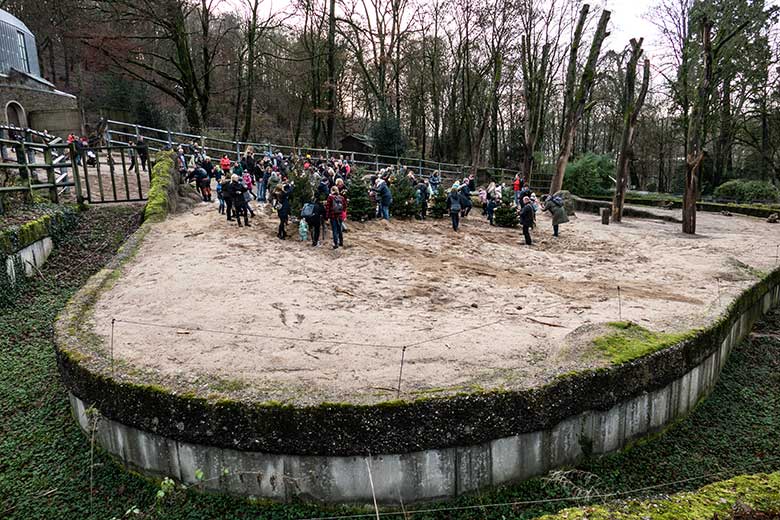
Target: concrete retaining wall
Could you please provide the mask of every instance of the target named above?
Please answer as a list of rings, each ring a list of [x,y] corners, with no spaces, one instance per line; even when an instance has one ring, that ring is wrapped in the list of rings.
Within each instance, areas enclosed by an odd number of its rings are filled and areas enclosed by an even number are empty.
[[[49,237],[46,237],[33,243],[6,258],[6,270],[11,284],[15,283],[17,275],[22,273],[16,273],[15,262],[15,258],[21,259],[21,264],[24,268],[24,275],[29,277],[33,275],[36,269],[41,267],[45,262],[53,249],[53,240]]]
[[[780,305],[780,285],[775,284],[751,306],[731,319],[719,345],[711,345],[711,354],[681,377],[658,389],[619,403],[605,411],[589,410],[561,421],[551,429],[501,438],[475,445],[404,453],[366,456],[316,456],[272,454],[206,446],[171,439],[103,418],[98,421],[95,431],[98,444],[130,468],[153,477],[169,476],[186,484],[197,484],[196,470],[201,470],[204,476],[200,484],[204,489],[281,501],[302,500],[330,503],[372,503],[371,478],[378,503],[397,505],[402,500],[406,503],[452,497],[490,486],[525,479],[577,461],[584,452],[603,454],[618,450],[635,440],[661,430],[672,422],[687,415],[699,401],[711,392],[731,351],[749,332],[756,321],[772,308]],[[90,419],[80,398],[70,394],[72,410],[82,429],[90,434]]]

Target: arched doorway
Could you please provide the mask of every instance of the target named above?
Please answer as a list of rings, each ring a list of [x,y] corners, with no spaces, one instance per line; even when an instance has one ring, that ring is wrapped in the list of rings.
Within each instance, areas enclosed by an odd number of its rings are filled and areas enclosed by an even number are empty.
[[[16,127],[25,128],[27,127],[26,115],[23,107],[17,101],[10,101],[6,106],[6,119],[8,124]]]

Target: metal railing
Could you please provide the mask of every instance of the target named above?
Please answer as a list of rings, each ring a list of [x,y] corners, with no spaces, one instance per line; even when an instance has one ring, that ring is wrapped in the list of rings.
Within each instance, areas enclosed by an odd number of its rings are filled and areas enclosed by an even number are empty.
[[[0,186],[0,195],[9,193],[28,192],[31,197],[36,190],[48,190],[50,200],[56,203],[63,192],[71,187],[79,188],[79,180],[76,176],[73,181],[69,181],[67,171],[73,164],[68,144],[62,143],[37,143],[30,141],[0,138],[0,147],[2,151],[2,162],[0,162],[0,171],[16,170],[24,185]],[[46,182],[41,182],[38,177],[37,170],[44,170],[46,174]],[[0,196],[0,211],[2,211],[2,200]],[[15,154],[15,158],[11,157],[11,150]]]
[[[146,167],[146,173],[141,174],[142,163],[137,148],[124,143],[110,144],[106,146],[94,146],[80,147],[73,143],[66,143],[60,138],[27,129],[5,126],[0,126],[0,133],[6,133],[19,139],[0,138],[0,150],[2,157],[0,172],[14,171],[14,185],[0,187],[0,212],[2,212],[3,194],[26,192],[32,197],[36,190],[48,190],[48,199],[56,204],[64,194],[74,188],[75,193],[68,196],[80,203],[138,202],[147,200],[151,177],[151,160]],[[39,180],[38,170],[46,171],[46,182]],[[37,139],[42,142],[36,142],[31,139]],[[22,183],[17,182],[16,175]]]
[[[336,157],[346,159],[353,165],[375,171],[390,167],[397,169],[412,169],[421,176],[426,177],[438,170],[444,180],[455,180],[467,176],[472,170],[472,165],[459,164],[416,158],[320,148],[284,145],[267,142],[262,143],[239,141],[173,131],[168,129],[159,129],[136,124],[113,120],[107,120],[106,140],[113,144],[125,144],[143,137],[150,150],[154,151],[167,147],[174,148],[179,145],[189,146],[195,144],[207,154],[216,157],[226,155],[240,159],[247,147],[251,146],[256,153],[273,153],[282,152],[283,155],[301,158],[310,155],[315,159]],[[484,167],[478,166],[475,171],[479,183],[492,181],[501,182],[510,182],[519,171],[511,169]],[[547,188],[552,178],[551,174],[537,173],[531,181],[534,187]],[[185,149],[185,156],[190,154]]]

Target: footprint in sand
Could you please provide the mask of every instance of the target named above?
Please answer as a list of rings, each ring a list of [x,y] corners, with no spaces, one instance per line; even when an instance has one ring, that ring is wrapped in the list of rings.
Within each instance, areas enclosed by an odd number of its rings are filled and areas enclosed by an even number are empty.
[[[284,326],[288,326],[287,320],[286,309],[285,309],[283,304],[281,303],[276,302],[271,304],[271,307],[279,311],[280,315],[280,319],[282,323]]]

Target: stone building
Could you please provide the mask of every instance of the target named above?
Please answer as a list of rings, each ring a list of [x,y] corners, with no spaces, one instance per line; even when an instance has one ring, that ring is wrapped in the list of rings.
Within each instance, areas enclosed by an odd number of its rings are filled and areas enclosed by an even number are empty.
[[[81,122],[76,96],[61,91],[41,76],[35,37],[21,21],[6,11],[0,9],[0,110],[0,123],[19,127],[46,130],[55,135],[65,135],[70,132],[80,133]]]

